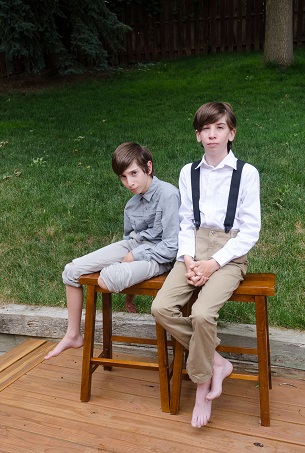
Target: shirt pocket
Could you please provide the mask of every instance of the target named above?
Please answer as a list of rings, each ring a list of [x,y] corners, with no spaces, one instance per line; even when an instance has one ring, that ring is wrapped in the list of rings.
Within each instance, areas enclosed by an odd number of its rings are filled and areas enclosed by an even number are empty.
[[[138,214],[134,213],[133,215],[129,216],[130,221],[133,231],[135,231],[137,233],[147,229],[147,224],[145,218],[142,214]]]
[[[155,212],[150,214],[149,218],[147,220],[148,228],[153,229],[154,231],[154,237],[158,236],[162,234],[162,210],[157,208]]]

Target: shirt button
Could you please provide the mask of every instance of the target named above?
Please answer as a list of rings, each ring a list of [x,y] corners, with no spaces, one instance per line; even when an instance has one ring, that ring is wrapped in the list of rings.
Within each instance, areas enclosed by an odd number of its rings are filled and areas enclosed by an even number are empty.
[[[216,231],[215,230],[211,230],[211,234],[214,235],[216,234]]]

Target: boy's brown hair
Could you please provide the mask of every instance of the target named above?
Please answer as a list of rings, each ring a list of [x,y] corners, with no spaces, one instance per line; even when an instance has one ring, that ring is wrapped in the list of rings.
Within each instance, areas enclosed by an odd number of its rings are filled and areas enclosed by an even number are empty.
[[[149,169],[146,162],[151,161],[153,165],[153,157],[150,151],[146,148],[134,142],[125,142],[118,146],[112,156],[112,168],[115,173],[119,176],[123,174],[126,169],[135,161],[140,168],[147,174],[149,173]],[[154,175],[153,166],[152,167],[151,177]]]
[[[230,130],[235,130],[237,123],[236,118],[231,105],[225,102],[210,102],[205,104],[204,104],[196,111],[193,122],[193,126],[196,131],[201,132],[204,126],[210,124],[215,123],[223,116],[225,116],[227,124]],[[228,151],[231,149],[232,142],[228,141]]]

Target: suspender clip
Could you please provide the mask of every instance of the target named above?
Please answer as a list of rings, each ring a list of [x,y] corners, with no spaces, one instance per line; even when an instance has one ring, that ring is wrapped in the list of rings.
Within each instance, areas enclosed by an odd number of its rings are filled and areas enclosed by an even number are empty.
[[[196,229],[197,230],[198,230],[200,226],[200,222],[195,220],[194,221],[194,225]]]

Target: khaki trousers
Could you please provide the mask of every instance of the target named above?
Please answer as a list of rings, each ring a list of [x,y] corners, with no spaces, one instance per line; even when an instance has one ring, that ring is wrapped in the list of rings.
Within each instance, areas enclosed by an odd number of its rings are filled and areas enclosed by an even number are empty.
[[[178,341],[189,351],[187,363],[187,371],[192,381],[198,384],[203,383],[212,377],[215,349],[221,341],[217,338],[217,326],[218,312],[243,279],[247,269],[247,256],[245,255],[230,262],[212,274],[205,285],[201,287],[196,301],[193,305],[190,316],[182,317],[181,308],[189,301],[196,288],[186,282],[186,268],[184,262],[176,262],[152,304],[152,313],[156,320],[160,324]],[[196,233],[196,253],[195,260],[207,260],[225,245],[228,240],[237,235],[237,231],[232,231],[228,234],[221,230],[200,228]]]

